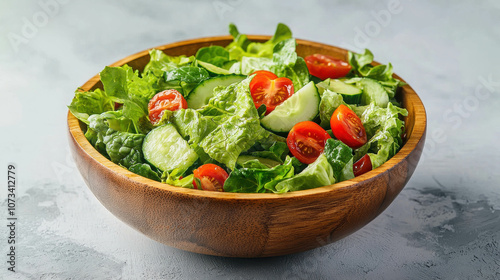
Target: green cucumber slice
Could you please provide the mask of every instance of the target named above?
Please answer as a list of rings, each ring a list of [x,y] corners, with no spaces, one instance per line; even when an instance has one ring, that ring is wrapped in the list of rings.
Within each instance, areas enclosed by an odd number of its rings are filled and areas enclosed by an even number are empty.
[[[356,84],[362,87],[363,93],[361,99],[361,105],[368,105],[371,103],[375,103],[378,107],[386,108],[389,102],[389,97],[387,92],[381,84],[375,80],[367,78],[361,78]]]
[[[276,107],[274,111],[273,111],[263,118],[261,120],[261,124],[267,129],[277,132],[288,132],[295,124],[299,122],[313,120],[318,115],[319,111],[320,97],[314,82],[311,81],[290,97],[281,104]]]
[[[214,77],[204,81],[197,86],[188,96],[186,100],[188,104],[188,108],[198,109],[207,104],[209,99],[213,96],[213,91],[215,87],[220,86],[229,86],[230,84],[237,83],[241,81],[248,76],[242,75],[232,74],[222,76]]]
[[[329,88],[333,91],[342,95],[344,102],[348,104],[359,104],[361,100],[362,96],[362,90],[359,88],[355,86],[346,83],[340,80],[334,79],[335,80],[330,80],[329,84]]]
[[[143,152],[145,160],[161,170],[169,172],[175,169],[179,169],[182,172],[186,170],[197,160],[198,156],[196,153],[182,137],[177,131],[175,127],[169,123],[152,130],[147,134],[143,142]]]

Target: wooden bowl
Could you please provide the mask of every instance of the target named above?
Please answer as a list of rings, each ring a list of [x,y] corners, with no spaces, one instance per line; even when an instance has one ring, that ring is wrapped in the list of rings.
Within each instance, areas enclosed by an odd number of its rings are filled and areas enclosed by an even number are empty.
[[[223,193],[181,188],[157,182],[137,175],[111,162],[93,148],[84,135],[85,125],[68,112],[69,141],[73,156],[85,182],[100,202],[114,215],[132,227],[158,242],[187,251],[212,255],[232,257],[263,257],[283,255],[312,249],[338,240],[352,233],[370,222],[390,204],[407,183],[416,168],[424,145],[426,129],[426,114],[421,100],[410,86],[406,84],[398,93],[397,97],[410,114],[405,118],[406,134],[404,145],[398,153],[383,165],[361,176],[329,186],[283,194],[257,194]],[[192,55],[201,47],[212,45],[225,46],[233,40],[229,35],[184,41],[156,47],[170,55]],[[297,40],[297,52],[302,56],[317,53],[327,54],[338,58],[347,59],[347,51],[336,47],[304,40]],[[111,65],[116,66],[127,64],[141,71],[149,60],[149,54],[146,50],[125,58]],[[85,91],[102,87],[98,74],[81,86]],[[268,40],[269,36],[249,36],[251,40],[262,41]]]

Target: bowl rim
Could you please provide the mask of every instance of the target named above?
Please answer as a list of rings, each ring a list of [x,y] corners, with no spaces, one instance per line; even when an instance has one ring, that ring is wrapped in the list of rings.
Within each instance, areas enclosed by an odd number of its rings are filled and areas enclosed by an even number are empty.
[[[68,109],[67,118],[68,129],[70,136],[87,155],[104,167],[116,174],[136,182],[156,189],[200,198],[242,200],[270,200],[321,195],[341,189],[353,188],[360,186],[362,182],[373,180],[398,164],[412,153],[425,135],[427,122],[425,108],[420,98],[410,85],[395,73],[394,77],[406,83],[403,87],[409,101],[413,105],[415,118],[412,133],[397,153],[382,165],[360,176],[326,186],[315,188],[284,193],[248,193],[214,192],[179,187],[152,180],[134,173],[114,163],[98,152],[85,137],[79,121]],[[109,65],[110,67],[119,66],[149,54],[149,50],[154,49],[162,50],[185,46],[195,43],[232,40],[232,35],[203,37],[179,41],[150,48],[128,56]],[[296,38],[296,44],[330,48],[347,55],[347,50],[342,48],[322,43]],[[99,72],[78,88],[87,91],[100,81]],[[264,35],[246,35],[250,40],[263,41],[268,40],[272,36]],[[375,65],[380,64],[374,60]],[[145,187],[138,185],[134,187]]]

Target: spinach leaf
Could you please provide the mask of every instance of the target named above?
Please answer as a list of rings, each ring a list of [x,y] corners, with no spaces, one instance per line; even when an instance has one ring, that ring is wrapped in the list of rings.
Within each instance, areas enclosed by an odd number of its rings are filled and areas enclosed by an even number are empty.
[[[257,165],[257,168],[241,168],[233,170],[225,182],[224,189],[227,192],[261,193],[266,192],[276,192],[275,186],[281,181],[288,178],[291,178],[294,174],[291,157],[287,157],[284,164],[276,166],[272,168],[266,168]]]
[[[200,61],[206,62],[218,67],[222,67],[225,63],[229,61],[229,52],[224,48],[220,46],[211,46],[207,47],[204,47],[199,49],[196,54],[195,58]]]
[[[203,68],[198,67],[194,66],[183,66],[164,73],[165,79],[167,85],[177,89],[186,97],[190,92],[193,88],[206,79],[210,78],[209,73]]]
[[[328,161],[333,168],[334,176],[337,182],[338,182],[354,178],[353,169],[353,158],[352,149],[340,141],[331,138],[327,140],[325,146],[324,153]]]
[[[150,165],[146,163],[138,163],[131,165],[129,168],[130,171],[134,173],[153,180],[157,181],[161,181],[160,177],[156,171],[154,171]]]
[[[128,132],[123,132],[112,129],[109,126],[105,115],[96,115],[89,116],[89,126],[97,135],[98,141],[102,142],[105,147],[106,152],[111,161],[127,168],[135,164],[144,162],[142,152],[142,143],[145,135],[141,134],[136,134]]]

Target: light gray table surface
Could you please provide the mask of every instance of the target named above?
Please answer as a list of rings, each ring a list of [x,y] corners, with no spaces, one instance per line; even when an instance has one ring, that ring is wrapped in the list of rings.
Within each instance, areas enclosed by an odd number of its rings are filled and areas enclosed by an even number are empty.
[[[500,87],[500,6],[499,1],[420,1],[402,0],[366,1],[255,1],[229,0],[193,1],[92,1],[60,0],[18,1],[0,1],[0,170],[0,220],[0,279],[500,279],[500,168],[499,129]],[[314,250],[286,256],[258,259],[234,259],[209,256],[186,252],[157,243],[121,222],[103,207],[85,185],[70,156],[66,128],[66,113],[75,89],[106,66],[133,53],[159,45],[192,38],[228,34],[228,22],[234,22],[244,34],[272,34],[278,21],[290,25],[295,37],[335,45],[357,51],[370,48],[379,62],[394,64],[395,71],[417,90],[426,108],[428,120],[427,141],[422,158],[412,178],[394,202],[378,217],[359,231],[337,242]],[[16,188],[16,273],[8,272],[7,163],[15,163],[18,177]]]

